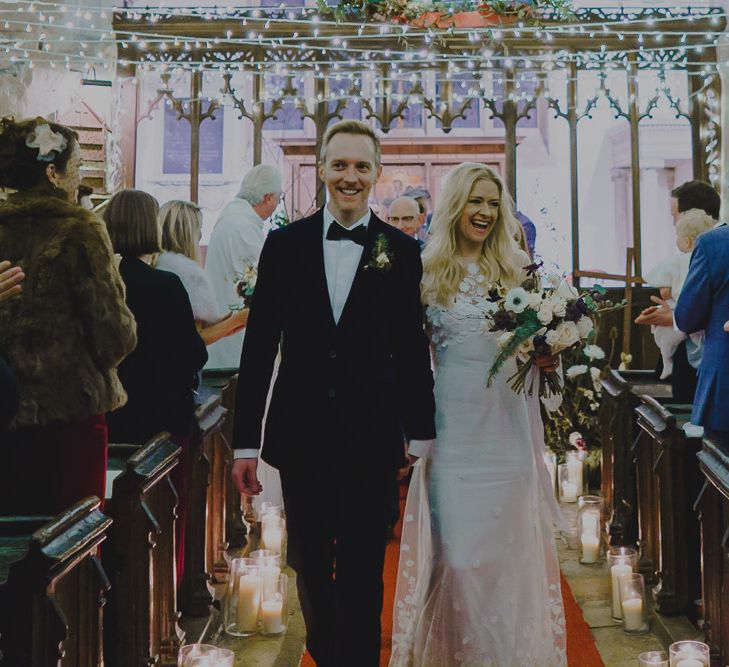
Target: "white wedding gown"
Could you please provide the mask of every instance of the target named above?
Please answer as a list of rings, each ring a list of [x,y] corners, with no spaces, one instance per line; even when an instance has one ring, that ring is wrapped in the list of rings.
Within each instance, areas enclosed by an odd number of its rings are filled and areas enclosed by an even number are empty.
[[[553,527],[559,514],[542,453],[544,445],[538,398],[515,393],[506,382],[516,369],[514,361],[506,364],[488,389],[485,382],[498,348],[498,334],[488,333],[483,326],[485,307],[485,282],[472,265],[452,308],[430,307],[427,312],[434,352],[437,438],[428,461],[416,463],[405,510],[394,615],[392,667],[563,667],[567,664],[565,624]]]

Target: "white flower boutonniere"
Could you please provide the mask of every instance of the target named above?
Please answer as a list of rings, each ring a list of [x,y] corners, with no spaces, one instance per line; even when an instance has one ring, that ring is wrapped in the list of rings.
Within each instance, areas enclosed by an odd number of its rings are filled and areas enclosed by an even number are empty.
[[[36,126],[34,131],[30,133],[26,139],[26,145],[31,148],[38,148],[38,153],[37,160],[49,162],[53,161],[67,146],[67,141],[63,135],[53,131],[47,123]]]
[[[392,267],[394,259],[390,251],[389,243],[385,234],[380,233],[376,238],[371,257],[369,262],[365,265],[364,269],[376,269],[380,271],[389,271]]]

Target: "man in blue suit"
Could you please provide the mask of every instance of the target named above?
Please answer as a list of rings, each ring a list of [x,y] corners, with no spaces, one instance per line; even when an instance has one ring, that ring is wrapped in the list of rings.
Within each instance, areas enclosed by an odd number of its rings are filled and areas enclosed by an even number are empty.
[[[729,227],[721,226],[698,237],[691,261],[689,272],[680,295],[674,314],[677,328],[687,333],[692,333],[703,330],[705,334],[704,350],[698,375],[698,384],[693,404],[692,422],[704,426],[707,435],[729,443],[729,335],[724,329],[724,324],[729,318]]]

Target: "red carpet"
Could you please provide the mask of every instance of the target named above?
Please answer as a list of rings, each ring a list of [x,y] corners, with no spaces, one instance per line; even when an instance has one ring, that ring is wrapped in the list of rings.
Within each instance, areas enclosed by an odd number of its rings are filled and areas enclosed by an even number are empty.
[[[581,610],[563,576],[561,582],[567,629],[567,643],[568,663],[570,667],[605,667],[595,644],[591,631],[585,621]],[[381,619],[382,625],[382,644],[380,666],[387,667],[391,650],[393,616],[392,614],[399,557],[399,539],[395,538],[387,547],[383,577],[384,581],[384,601]],[[306,652],[299,667],[315,667],[315,663]],[[399,536],[401,527],[399,523],[395,532]],[[405,501],[400,502],[403,510]]]

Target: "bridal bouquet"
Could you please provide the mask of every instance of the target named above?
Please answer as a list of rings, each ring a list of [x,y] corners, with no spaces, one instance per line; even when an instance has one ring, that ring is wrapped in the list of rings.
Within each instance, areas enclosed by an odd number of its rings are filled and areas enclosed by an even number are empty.
[[[237,295],[241,300],[242,304],[229,306],[231,311],[236,311],[248,308],[250,307],[250,302],[254,292],[257,280],[257,268],[253,263],[248,263],[245,267],[242,273],[235,273],[235,290]]]
[[[533,392],[535,379],[539,377],[539,396],[558,395],[562,390],[561,379],[556,371],[546,372],[540,369],[538,374],[530,374],[537,356],[553,356],[576,347],[582,347],[593,339],[594,333],[593,315],[624,306],[614,304],[605,298],[606,290],[598,285],[581,293],[560,276],[550,275],[542,285],[537,274],[538,265],[533,265],[527,268],[529,276],[521,285],[507,291],[495,289],[489,293],[489,300],[493,304],[487,317],[489,330],[493,332],[503,332],[500,338],[501,347],[489,372],[487,383],[489,387],[506,361],[512,357],[516,359],[517,371],[508,380],[517,393],[528,391],[530,396]]]

